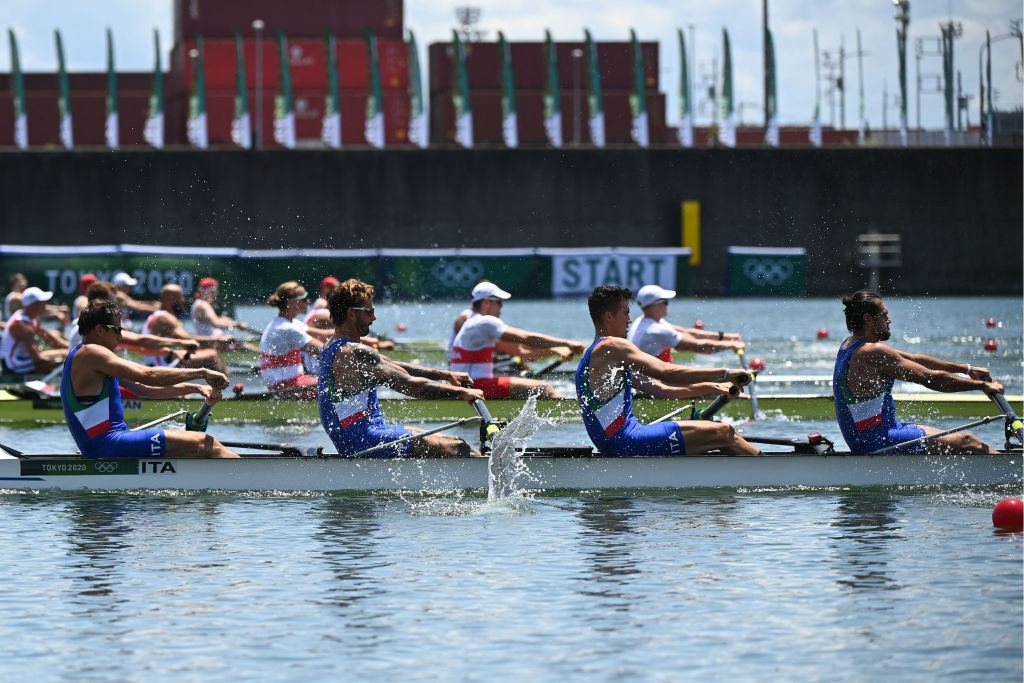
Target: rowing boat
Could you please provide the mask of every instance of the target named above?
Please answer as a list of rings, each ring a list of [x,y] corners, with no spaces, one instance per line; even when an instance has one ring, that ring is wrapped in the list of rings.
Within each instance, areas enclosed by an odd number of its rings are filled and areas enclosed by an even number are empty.
[[[219,421],[270,423],[315,422],[320,419],[315,401],[273,399],[266,394],[243,394],[239,397],[226,399],[215,405],[214,414]],[[915,393],[894,395],[901,419],[977,418],[994,414],[992,403],[982,394]],[[384,398],[380,401],[387,420],[399,423],[451,420],[474,415],[472,407],[463,401]],[[59,396],[20,397],[7,393],[8,400],[0,399],[0,424],[23,425],[64,424],[64,419]],[[831,395],[813,394],[784,394],[758,397],[761,410],[768,415],[807,420],[835,420]],[[126,420],[131,424],[146,423],[182,408],[181,400],[150,399],[125,399],[123,403]],[[538,413],[557,420],[580,420],[580,411],[576,399],[538,400]],[[634,405],[638,418],[647,422],[667,414],[681,405],[680,400],[636,398]],[[487,401],[495,418],[508,420],[519,414],[525,401],[512,399]],[[722,413],[738,419],[749,417],[750,407],[747,397],[740,397],[727,405]],[[1012,405],[1021,413],[1024,396],[1007,396]]]
[[[521,455],[526,470],[517,479],[515,488],[536,490],[655,489],[802,487],[988,486],[1021,484],[1021,455],[874,456],[841,454],[773,454],[760,456],[608,457],[593,454],[587,449],[532,449]],[[0,489],[123,490],[173,489],[180,490],[343,491],[429,491],[459,489],[488,489],[489,458],[403,459],[282,456],[247,456],[237,460],[188,459],[140,459],[96,460],[64,455],[10,456],[0,448]]]

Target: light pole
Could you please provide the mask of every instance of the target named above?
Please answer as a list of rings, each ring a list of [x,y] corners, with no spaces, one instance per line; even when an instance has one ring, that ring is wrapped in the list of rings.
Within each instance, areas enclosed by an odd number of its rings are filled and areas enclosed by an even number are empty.
[[[263,130],[263,111],[262,84],[263,71],[262,48],[262,32],[265,26],[263,20],[259,19],[254,19],[251,25],[256,34],[255,57],[255,98],[256,118],[254,135],[256,149],[262,148]]]
[[[982,60],[986,46],[999,41],[1007,39],[1015,38],[1022,42],[1022,37],[1019,22],[1011,22],[1011,31],[1010,33],[992,37],[987,43],[983,41],[979,47],[979,54],[978,58],[979,70],[979,126],[982,133],[982,140],[984,140],[986,131],[987,123],[985,112],[986,101],[984,73],[982,67]],[[1024,47],[1022,47],[1022,57],[1024,57]],[[990,82],[987,87],[992,87]]]
[[[574,146],[580,146],[580,88],[579,84],[580,80],[580,69],[584,52],[579,48],[574,48],[571,53],[573,61],[573,138]]]
[[[897,33],[899,63],[900,106],[900,138],[902,146],[907,146],[908,138],[906,71],[906,52],[907,32],[910,19],[909,9],[910,5],[909,0],[892,0],[896,13],[894,17],[899,27]]]

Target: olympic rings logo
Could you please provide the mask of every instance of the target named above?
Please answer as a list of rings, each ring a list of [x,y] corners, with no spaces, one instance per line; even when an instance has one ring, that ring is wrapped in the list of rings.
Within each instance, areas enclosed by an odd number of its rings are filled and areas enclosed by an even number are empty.
[[[479,260],[451,260],[441,259],[432,266],[431,273],[438,282],[447,288],[455,288],[464,287],[474,284],[482,278],[485,271],[484,266]]]
[[[117,468],[117,463],[110,461],[99,461],[94,464],[95,472],[99,474],[109,474],[115,472]]]
[[[748,258],[743,265],[743,274],[754,284],[758,286],[776,286],[780,285],[790,278],[794,270],[792,262],[786,259],[758,258]]]

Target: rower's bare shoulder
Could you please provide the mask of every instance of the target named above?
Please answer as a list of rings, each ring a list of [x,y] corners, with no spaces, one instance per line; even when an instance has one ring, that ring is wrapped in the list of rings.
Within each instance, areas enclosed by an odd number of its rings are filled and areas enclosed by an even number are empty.
[[[898,352],[892,347],[882,342],[867,342],[855,352],[854,357],[859,361],[871,364],[885,364],[898,361],[900,357]]]

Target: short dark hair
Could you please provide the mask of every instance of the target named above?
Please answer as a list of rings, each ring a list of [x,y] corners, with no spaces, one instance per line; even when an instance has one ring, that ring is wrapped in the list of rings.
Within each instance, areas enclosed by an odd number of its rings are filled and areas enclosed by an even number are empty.
[[[341,283],[332,289],[327,298],[329,312],[332,322],[336,325],[341,325],[347,316],[347,312],[350,307],[358,307],[372,300],[375,290],[373,286],[357,279],[352,278]]]
[[[591,318],[595,325],[599,325],[602,319],[602,315],[607,312],[614,312],[624,301],[629,302],[633,297],[633,293],[629,288],[607,285],[602,285],[595,288],[591,293],[588,299],[588,306]]]
[[[86,292],[87,299],[90,303],[99,300],[116,301],[116,294],[114,288],[110,283],[102,281],[91,283]]]
[[[864,325],[863,316],[866,314],[877,315],[881,309],[883,299],[875,292],[867,290],[860,290],[843,297],[844,310],[847,328],[851,332],[857,333],[863,329]]]
[[[120,325],[121,313],[117,304],[113,301],[100,299],[92,301],[81,312],[78,320],[79,334],[83,337],[94,330],[97,325]]]

